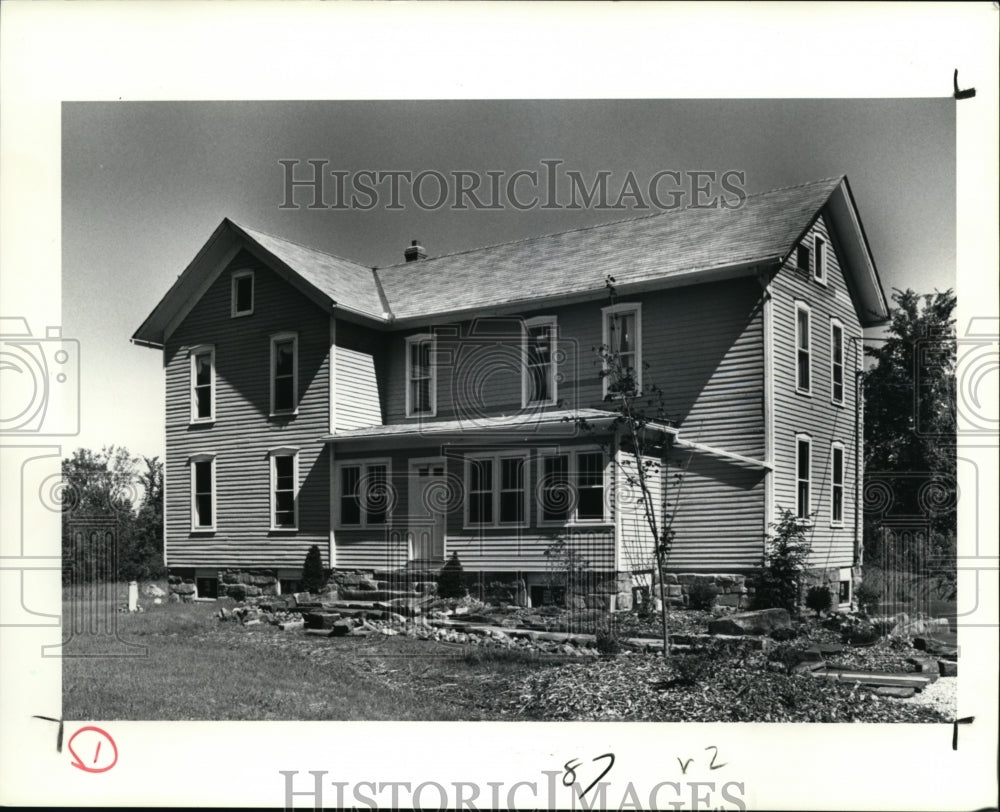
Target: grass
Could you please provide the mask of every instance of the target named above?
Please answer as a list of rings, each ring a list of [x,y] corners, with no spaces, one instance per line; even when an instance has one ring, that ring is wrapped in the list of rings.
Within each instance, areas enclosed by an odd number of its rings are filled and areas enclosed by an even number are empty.
[[[481,699],[531,669],[551,666],[539,657],[469,655],[459,647],[402,637],[315,638],[265,625],[245,626],[214,618],[223,602],[155,605],[143,598],[143,613],[103,615],[96,627],[102,633],[77,636],[68,643],[63,666],[63,717],[76,720],[327,720],[435,721],[501,719]],[[64,607],[67,628],[83,618],[90,629],[86,598],[66,596]],[[121,649],[113,634],[115,622],[119,639],[146,648],[146,656],[96,656]]]

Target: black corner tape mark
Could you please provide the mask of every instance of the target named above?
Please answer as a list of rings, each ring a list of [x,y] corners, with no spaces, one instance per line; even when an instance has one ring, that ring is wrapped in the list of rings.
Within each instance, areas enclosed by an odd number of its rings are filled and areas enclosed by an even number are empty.
[[[974,716],[960,718],[953,722],[953,732],[952,749],[957,751],[958,745],[958,725],[968,725],[972,724],[975,718]]]
[[[963,90],[959,90],[958,83],[958,69],[955,69],[953,78],[954,88],[954,98],[958,100],[975,97],[976,93],[975,87]]]
[[[57,742],[57,752],[61,753],[64,730],[64,724],[62,719],[57,719],[41,715],[33,715],[32,718],[35,718],[58,723]]]

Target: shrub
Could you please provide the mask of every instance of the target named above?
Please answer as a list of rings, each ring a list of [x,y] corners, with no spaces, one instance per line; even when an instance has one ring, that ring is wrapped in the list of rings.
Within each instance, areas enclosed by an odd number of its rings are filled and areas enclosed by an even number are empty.
[[[817,617],[829,609],[832,604],[832,597],[829,589],[824,586],[813,586],[808,591],[806,597],[806,606],[815,612]]]
[[[448,598],[462,598],[466,593],[463,583],[463,567],[458,557],[457,552],[453,552],[449,559],[442,568],[439,574],[437,588],[439,597]]]
[[[303,567],[302,574],[301,585],[304,591],[313,592],[319,592],[325,584],[325,580],[320,550],[318,545],[312,545],[307,553]]]
[[[707,611],[711,610],[715,603],[719,593],[718,588],[712,584],[702,583],[695,583],[688,589],[688,600],[690,608]]]
[[[798,614],[799,581],[811,548],[805,538],[800,520],[786,509],[778,522],[770,525],[776,530],[769,540],[767,560],[756,581],[754,597],[755,608],[783,608],[793,614]]]
[[[867,614],[871,614],[876,606],[881,601],[881,594],[879,590],[869,583],[863,582],[855,591],[855,596],[858,602],[859,609]]]
[[[595,630],[595,645],[599,653],[604,656],[613,657],[620,653],[622,647],[618,634],[617,628],[613,622],[610,621],[599,624]]]
[[[798,636],[798,632],[792,628],[776,628],[771,631],[769,635],[773,640],[780,642],[791,640]]]

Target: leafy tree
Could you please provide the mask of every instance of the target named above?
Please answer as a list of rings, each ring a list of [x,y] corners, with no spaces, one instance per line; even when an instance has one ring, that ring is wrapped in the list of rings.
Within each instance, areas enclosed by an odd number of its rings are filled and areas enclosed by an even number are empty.
[[[117,578],[143,580],[159,577],[165,572],[163,565],[163,466],[158,458],[134,458],[127,450],[113,446],[105,446],[100,452],[80,448],[62,462],[62,480],[63,524],[62,541],[64,564],[64,581],[68,579],[71,562],[90,568],[91,562],[78,560],[79,551],[73,549],[70,528],[72,523],[89,517],[115,521],[117,531]],[[140,470],[140,463],[145,464],[145,470]]]
[[[606,443],[600,444],[623,476],[625,483],[633,492],[638,491],[637,499],[652,540],[652,552],[662,612],[662,638],[665,658],[670,653],[669,615],[663,575],[675,535],[673,525],[677,514],[680,492],[690,453],[681,469],[669,475],[670,438],[666,430],[675,423],[667,412],[664,391],[658,386],[648,382],[640,389],[638,385],[638,370],[630,365],[631,356],[621,351],[621,342],[611,331],[612,344],[593,348],[601,366],[600,377],[607,383],[605,400],[615,415],[610,424],[612,437],[618,437],[620,455]],[[612,305],[617,301],[616,279],[609,274],[605,283]],[[574,421],[584,431],[595,434],[595,427],[584,418],[578,418]],[[654,485],[657,479],[661,480],[662,488]],[[643,371],[648,370],[650,365],[643,363]]]
[[[914,556],[944,561],[954,558],[956,525],[955,482],[956,410],[956,342],[953,312],[957,301],[952,290],[927,294],[895,290],[892,299],[895,304],[885,338],[864,349],[872,364],[863,377],[865,403],[864,422],[866,485],[885,478],[892,490],[892,514],[924,517],[932,533],[918,549],[906,550],[910,566],[924,566]],[[876,560],[891,569],[900,551],[882,548],[887,516],[870,512],[865,515],[864,537],[867,560]],[[943,577],[954,586],[954,569],[946,566]]]

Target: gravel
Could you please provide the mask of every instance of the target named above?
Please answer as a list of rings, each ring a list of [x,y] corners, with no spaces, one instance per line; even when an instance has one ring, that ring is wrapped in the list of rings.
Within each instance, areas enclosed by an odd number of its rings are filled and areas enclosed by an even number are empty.
[[[904,703],[931,707],[951,719],[957,718],[957,677],[944,677],[929,685],[912,697],[898,701]]]

